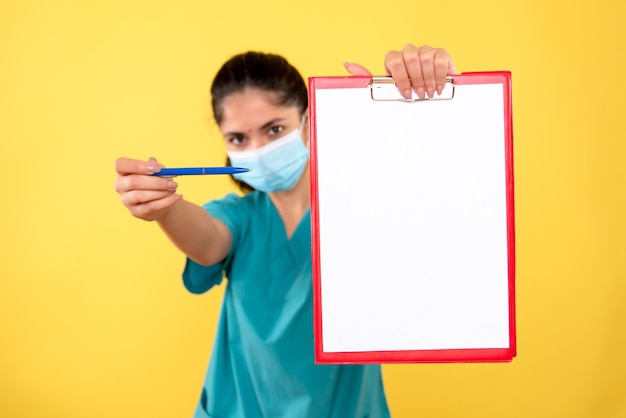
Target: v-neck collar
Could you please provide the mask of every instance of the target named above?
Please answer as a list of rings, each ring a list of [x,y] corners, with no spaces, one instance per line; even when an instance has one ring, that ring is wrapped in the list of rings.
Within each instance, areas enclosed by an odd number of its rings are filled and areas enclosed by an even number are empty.
[[[308,241],[310,241],[310,207],[308,207],[304,214],[298,223],[291,236],[292,237],[288,237],[286,229],[285,224],[276,207],[272,201],[267,193],[265,193],[265,197],[272,213],[272,214],[276,219],[281,227],[285,241],[291,244],[304,238]],[[305,235],[302,237],[298,236]]]

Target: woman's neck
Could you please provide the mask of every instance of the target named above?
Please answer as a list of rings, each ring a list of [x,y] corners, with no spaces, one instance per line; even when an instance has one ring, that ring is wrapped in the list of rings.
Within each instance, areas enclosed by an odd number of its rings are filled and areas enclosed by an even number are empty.
[[[283,222],[288,238],[291,238],[297,227],[309,208],[310,204],[310,185],[309,164],[307,163],[302,175],[296,184],[292,189],[285,191],[269,193],[269,197],[280,216]]]

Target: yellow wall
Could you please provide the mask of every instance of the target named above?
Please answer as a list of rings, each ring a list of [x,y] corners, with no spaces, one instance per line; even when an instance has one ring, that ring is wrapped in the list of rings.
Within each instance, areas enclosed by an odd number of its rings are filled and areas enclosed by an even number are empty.
[[[223,288],[199,297],[185,292],[180,281],[183,258],[166,240],[155,225],[136,220],[126,212],[113,189],[113,160],[120,155],[142,158],[155,156],[168,165],[221,164],[224,152],[216,129],[209,123],[208,86],[219,65],[231,55],[250,48],[285,54],[305,75],[344,75],[342,61],[360,62],[380,75],[384,52],[409,42],[447,47],[461,71],[508,69],[513,72],[516,189],[518,356],[511,364],[397,365],[383,367],[393,417],[626,417],[626,137],[624,130],[626,15],[622,1],[569,2],[488,0],[433,2],[394,0],[376,3],[318,0],[307,3],[282,0],[257,1],[3,0],[0,4],[0,176],[1,180],[0,257],[0,417],[189,417],[195,406],[207,363]],[[231,187],[226,178],[179,178],[181,193],[198,204],[221,195]]]

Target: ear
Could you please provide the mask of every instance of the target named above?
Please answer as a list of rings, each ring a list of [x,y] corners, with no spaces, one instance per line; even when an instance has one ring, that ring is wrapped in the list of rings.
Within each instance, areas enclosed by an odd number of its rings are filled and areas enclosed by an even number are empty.
[[[302,116],[301,125],[301,131],[302,137],[305,143],[308,144],[309,142],[309,122],[308,107],[304,112]]]
[[[301,117],[301,122],[300,124],[303,130],[306,129],[308,129],[309,123],[309,116],[308,112],[309,112],[308,106],[304,111]]]

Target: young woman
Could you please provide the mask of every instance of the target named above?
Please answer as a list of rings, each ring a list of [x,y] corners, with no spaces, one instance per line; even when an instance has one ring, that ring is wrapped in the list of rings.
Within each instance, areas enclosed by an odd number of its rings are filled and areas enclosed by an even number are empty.
[[[191,292],[201,293],[220,283],[224,274],[228,281],[211,360],[195,417],[271,417],[339,417],[388,417],[389,413],[383,388],[380,365],[314,365],[309,197],[307,90],[303,78],[284,58],[271,54],[248,52],[233,57],[223,65],[214,79],[211,89],[214,117],[225,140],[229,164],[251,168],[250,172],[236,175],[236,181],[246,194],[241,197],[233,194],[201,206],[186,201],[177,192],[177,185],[172,179],[150,176],[163,167],[154,158],[144,161],[121,158],[116,161],[117,178],[115,188],[124,204],[134,216],[146,220],[155,220],[169,238],[188,257],[183,276],[184,284]],[[444,49],[407,45],[400,51],[389,51],[385,58],[385,68],[406,98],[414,91],[422,98],[443,90],[446,75],[455,73],[450,56]],[[371,75],[366,69],[357,64],[345,63],[345,67],[352,75]]]

